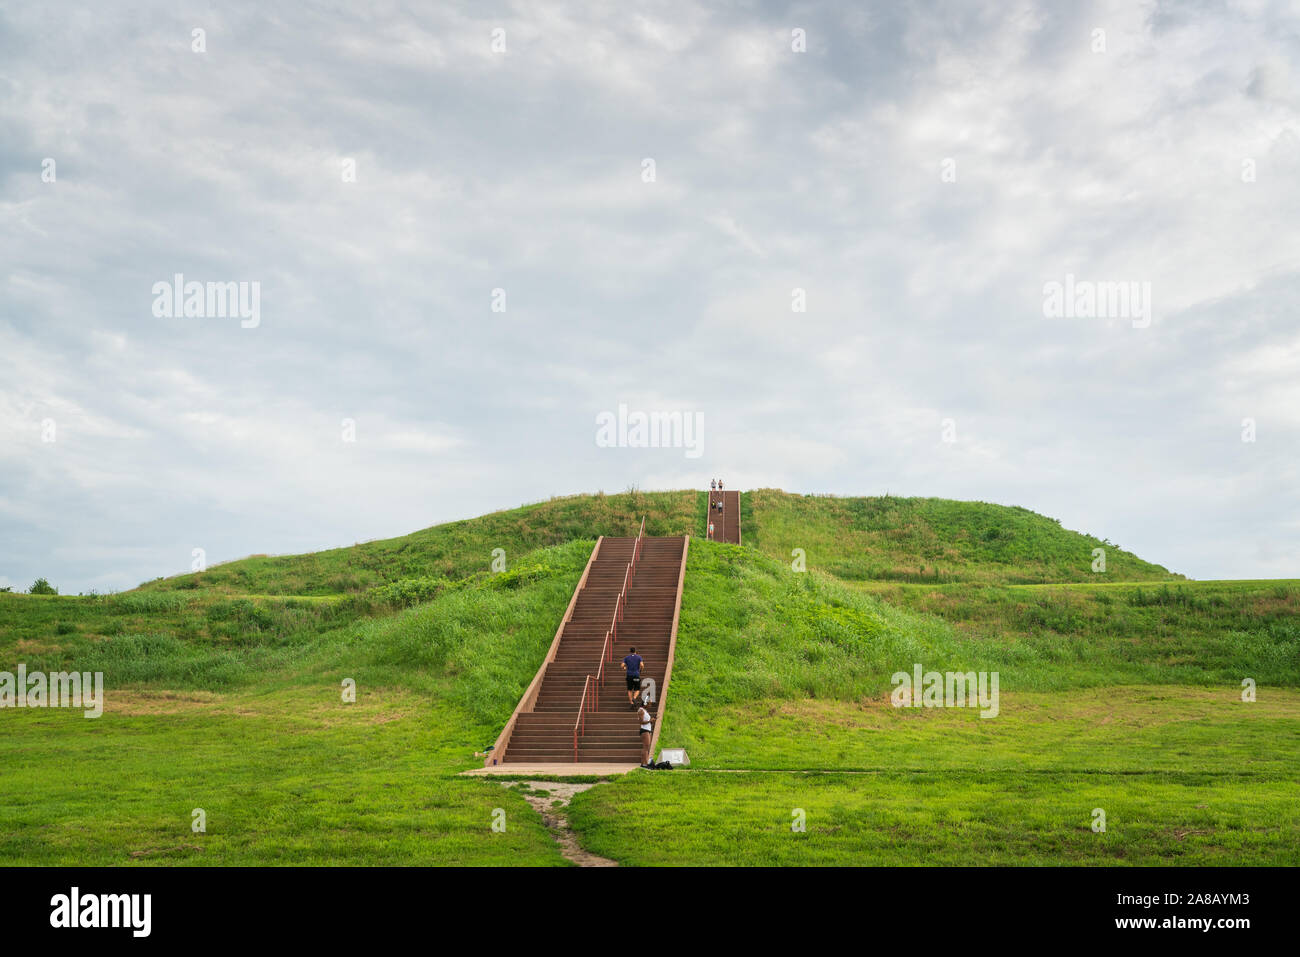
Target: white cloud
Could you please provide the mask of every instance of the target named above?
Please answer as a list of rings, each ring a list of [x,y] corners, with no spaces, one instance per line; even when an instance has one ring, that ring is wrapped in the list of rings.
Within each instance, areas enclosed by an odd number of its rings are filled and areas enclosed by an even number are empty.
[[[468,2],[413,14],[394,8],[354,15],[319,6],[276,13],[247,2],[207,13],[209,53],[189,51],[190,22],[159,2],[131,14],[64,3],[7,10],[0,41],[7,79],[0,90],[0,324],[0,574],[22,584],[43,573],[64,588],[122,586],[187,567],[189,548],[203,544],[212,560],[374,538],[565,492],[688,483],[723,471],[736,486],[971,497],[1035,507],[1200,577],[1300,573],[1284,519],[1298,509],[1300,230],[1294,215],[1300,136],[1287,5],[1263,2],[1202,10],[1160,3],[1018,3],[797,10],[789,14],[675,2],[644,13],[601,4],[516,3],[490,15]],[[622,402],[705,414],[705,458],[594,448],[592,414]],[[1150,280],[1158,312],[1152,326],[1042,319],[1041,285],[1068,272],[1093,280]],[[150,286],[178,272],[197,279],[260,281],[262,325],[152,318]],[[1243,416],[1259,420],[1258,442],[1239,442]],[[40,443],[42,418],[59,421],[59,442]],[[790,51],[790,27],[807,29],[808,52]],[[58,182],[40,182],[43,156],[58,159]],[[491,53],[490,30],[506,28],[508,54]],[[938,441],[942,418],[956,420],[958,443]],[[1106,27],[1107,53],[1090,51],[1093,27]],[[806,289],[808,312],[791,312],[792,288]],[[357,183],[341,182],[342,159],[357,160]],[[656,159],[657,182],[641,182],[642,158]],[[342,419],[356,420],[357,442],[340,440]],[[956,160],[957,182],[940,181],[943,159]],[[507,312],[489,308],[496,287],[507,290]]]

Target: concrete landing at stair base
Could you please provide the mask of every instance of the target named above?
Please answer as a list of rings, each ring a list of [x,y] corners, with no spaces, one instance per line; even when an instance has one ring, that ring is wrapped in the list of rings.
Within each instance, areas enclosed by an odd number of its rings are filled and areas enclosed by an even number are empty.
[[[467,776],[521,775],[547,777],[596,776],[608,776],[625,774],[637,769],[639,764],[610,764],[589,762],[587,763],[507,763],[468,770],[460,773]]]

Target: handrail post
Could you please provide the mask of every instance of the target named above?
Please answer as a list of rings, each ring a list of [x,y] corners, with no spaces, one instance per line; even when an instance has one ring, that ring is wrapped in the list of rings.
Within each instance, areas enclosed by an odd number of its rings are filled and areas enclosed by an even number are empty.
[[[579,734],[585,737],[585,720],[588,709],[589,698],[594,698],[594,679],[592,675],[588,674],[585,679],[579,708],[573,729],[574,764],[578,764],[579,746]]]
[[[600,654],[600,660],[598,668],[598,683],[603,688],[605,671],[605,663],[613,661],[613,655],[610,637],[610,631],[607,629]]]

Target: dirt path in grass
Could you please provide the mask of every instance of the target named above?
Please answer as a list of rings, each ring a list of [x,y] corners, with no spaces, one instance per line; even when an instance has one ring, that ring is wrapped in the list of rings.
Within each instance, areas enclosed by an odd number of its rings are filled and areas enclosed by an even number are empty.
[[[584,867],[617,867],[618,862],[585,851],[580,845],[563,812],[574,796],[593,787],[594,783],[572,783],[560,781],[529,781],[500,782],[506,787],[516,787],[528,803],[539,812],[566,859]]]

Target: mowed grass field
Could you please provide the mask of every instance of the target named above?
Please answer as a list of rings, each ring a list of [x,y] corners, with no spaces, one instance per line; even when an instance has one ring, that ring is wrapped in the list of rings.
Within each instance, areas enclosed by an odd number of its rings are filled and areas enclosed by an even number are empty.
[[[764,490],[743,495],[744,547],[691,540],[675,670],[660,744],[688,748],[693,770],[636,773],[579,794],[568,815],[585,849],[627,864],[842,864],[1297,863],[1300,769],[1300,582],[1192,582],[1022,509],[929,499],[831,499]],[[698,533],[704,511],[698,492],[565,497],[391,540],[311,555],[245,559],[111,596],[0,595],[0,669],[104,671],[107,688],[103,718],[66,710],[0,710],[0,864],[356,864],[565,865],[535,810],[500,783],[457,776],[493,741],[540,662],[598,534],[631,534],[645,512],[652,534]],[[895,709],[889,702],[893,671],[998,671],[999,717],[964,709]],[[1091,548],[1108,548],[1108,573],[1091,573]],[[489,571],[493,548],[505,549],[507,571]],[[342,702],[342,680],[356,681],[357,703]],[[206,833],[191,831],[193,809],[207,812]],[[791,568],[792,548],[805,549],[807,572]],[[1241,701],[1244,678],[1257,683],[1257,701]],[[1106,831],[1092,830],[1094,808],[1106,811]],[[805,830],[790,830],[796,808],[805,812]]]
[[[1253,703],[1241,701],[1240,689],[1175,686],[1122,686],[1058,692],[1001,692],[997,717],[985,718],[972,708],[895,708],[886,695],[858,702],[799,699],[776,702],[762,699],[716,709],[708,720],[675,732],[676,723],[664,727],[705,768],[790,770],[1079,772],[1118,775],[1188,771],[1240,777],[1258,776],[1296,779],[1300,766],[1300,690],[1265,688]]]
[[[291,690],[232,694],[140,691],[110,693],[104,716],[91,721],[64,709],[7,713],[0,751],[0,863],[28,865],[377,865],[558,866],[565,863],[543,823],[523,798],[487,780],[454,776],[489,730],[448,704],[431,705],[425,697],[394,689],[361,687],[355,704],[343,704],[336,686],[300,684]],[[194,809],[204,811],[206,832],[193,831]]]
[[[1296,843],[1298,817],[1294,780],[1241,780],[1192,772],[1127,778],[1059,773],[946,771],[938,772],[886,772],[872,775],[698,772],[644,773],[578,794],[568,815],[587,850],[629,865],[768,866],[1204,865],[1237,866],[1300,864]],[[1105,833],[1091,830],[1096,807],[1107,812]],[[802,810],[804,831],[793,829]]]
[[[1300,757],[1300,691],[1267,689],[1254,704],[1241,702],[1239,689],[1144,686],[1003,695],[998,718],[981,720],[976,710],[894,709],[886,699],[853,704],[809,700],[729,706],[688,732],[694,769],[642,774],[579,795],[569,816],[588,850],[629,864],[766,865],[1293,865],[1300,864]],[[1093,831],[1096,808],[1104,811],[1105,831]],[[793,830],[800,809],[805,830]]]

